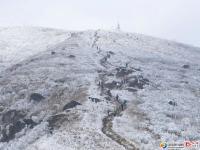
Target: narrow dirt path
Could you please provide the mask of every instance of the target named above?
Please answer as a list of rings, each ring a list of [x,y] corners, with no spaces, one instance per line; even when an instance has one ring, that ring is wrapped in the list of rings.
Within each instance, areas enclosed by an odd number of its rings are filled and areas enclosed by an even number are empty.
[[[96,46],[97,48],[98,45],[97,44],[98,38],[99,40],[98,32],[97,30],[94,34],[94,40],[92,44],[92,48],[94,48]]]
[[[139,150],[139,148],[137,148],[136,144],[127,140],[118,134],[113,130],[113,121],[115,117],[120,116],[121,112],[125,110],[121,108],[123,107],[118,107],[122,104],[120,102],[116,102],[117,109],[113,112],[108,113],[108,114],[103,120],[103,124],[102,131],[106,136],[110,138],[114,141],[118,143],[118,144],[123,146],[126,150]],[[110,58],[110,55],[107,55],[100,59],[100,64],[106,69],[110,68],[109,67],[107,60]],[[106,95],[104,96],[109,96],[106,91],[105,93],[104,91],[110,90],[105,88],[103,89],[101,89],[101,94]],[[99,75],[100,81],[102,81],[101,85],[102,84],[104,84],[104,78],[107,76],[105,75]],[[111,99],[113,99],[112,97]]]
[[[111,113],[103,119],[103,126],[102,131],[103,133],[114,141],[123,146],[125,149],[130,150],[140,150],[135,146],[137,145],[131,142],[126,140],[126,139],[119,135],[114,131],[113,131],[112,127],[113,129],[113,124],[112,122],[116,116],[120,116],[118,115],[122,112],[120,111],[118,111],[118,114],[112,113]]]

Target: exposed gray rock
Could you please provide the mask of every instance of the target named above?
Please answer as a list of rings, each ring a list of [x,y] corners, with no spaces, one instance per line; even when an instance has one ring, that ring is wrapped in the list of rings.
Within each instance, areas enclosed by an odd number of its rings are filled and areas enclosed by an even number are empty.
[[[129,87],[125,89],[128,90],[130,92],[137,92],[137,89]]]
[[[170,101],[167,103],[173,106],[177,106],[177,103],[173,101]]]
[[[55,55],[57,53],[53,51],[52,50],[51,55]]]
[[[130,74],[134,72],[134,70],[125,68],[126,67],[120,67],[115,69],[117,70],[116,76],[119,77],[123,77]]]
[[[75,101],[72,101],[70,102],[63,107],[63,110],[65,110],[76,107],[77,105],[81,105],[81,104]]]
[[[3,124],[6,124],[15,123],[19,120],[24,118],[25,114],[24,112],[16,110],[10,110],[6,112],[7,113],[2,114],[2,120]]]
[[[113,81],[112,82],[106,83],[104,85],[106,88],[111,89],[119,88],[123,85],[122,84],[121,82]]]
[[[109,54],[113,55],[116,54],[112,51],[108,51]]]
[[[32,100],[38,102],[39,102],[44,99],[46,98],[41,95],[42,94],[37,93],[33,93],[32,95],[31,93],[30,100]]]
[[[75,58],[75,55],[70,55],[67,57],[71,58]]]
[[[8,142],[13,139],[15,138],[15,134],[19,132],[25,127],[25,123],[21,122],[22,121],[18,121],[13,124],[8,125],[7,127],[3,129],[1,134],[2,134],[0,141],[3,142]]]
[[[145,85],[148,85],[149,84],[149,80],[145,78],[142,77],[144,76],[136,76],[130,81],[128,81],[128,85],[129,87],[143,89]]]
[[[36,123],[30,119],[24,119],[25,115],[26,116],[25,112],[20,111],[16,110],[10,110],[5,113],[2,114],[1,126],[0,141],[3,142],[8,142],[13,139],[15,138],[15,134],[21,131],[27,126],[28,127],[32,128],[38,124]]]
[[[32,128],[38,124],[31,119],[24,119],[23,122],[28,126],[31,128]]]
[[[67,121],[66,115],[64,114],[57,114],[53,116],[52,116],[47,120],[49,124],[48,127],[49,125],[49,129],[51,133],[54,129],[54,128],[58,128],[61,127],[59,126],[63,124],[61,123]]]
[[[89,97],[89,99],[93,102],[97,103],[101,101],[100,99],[96,98]]]
[[[182,68],[187,69],[191,68],[190,67],[189,65],[183,65]]]

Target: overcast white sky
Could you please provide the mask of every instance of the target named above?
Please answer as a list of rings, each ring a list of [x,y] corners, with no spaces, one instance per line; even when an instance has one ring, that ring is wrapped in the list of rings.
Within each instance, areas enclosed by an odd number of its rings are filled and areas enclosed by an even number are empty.
[[[119,21],[122,30],[141,33],[154,36],[182,42],[198,46],[200,47],[200,0],[0,0],[0,26],[41,26],[57,28],[61,28],[69,30],[75,30],[96,29],[100,28],[105,29],[113,29]]]

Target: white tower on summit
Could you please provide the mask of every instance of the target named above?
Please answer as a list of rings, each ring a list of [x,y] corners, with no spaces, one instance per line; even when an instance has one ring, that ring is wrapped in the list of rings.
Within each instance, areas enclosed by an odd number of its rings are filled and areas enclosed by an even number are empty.
[[[117,29],[117,31],[121,31],[121,28],[119,23],[117,23],[116,31]]]

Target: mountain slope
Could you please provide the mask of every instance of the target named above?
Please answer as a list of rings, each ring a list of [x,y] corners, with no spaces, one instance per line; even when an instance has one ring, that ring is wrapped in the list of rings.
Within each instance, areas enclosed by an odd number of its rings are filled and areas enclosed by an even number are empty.
[[[48,28],[42,28],[38,27],[36,28],[27,27],[26,28],[20,27],[10,28],[12,27],[8,28],[0,28],[0,57],[1,67],[0,69],[4,69],[2,68],[9,66],[25,59],[42,51],[47,49],[49,47],[63,41],[63,40],[67,38],[68,34],[65,32],[61,30],[56,30]]]
[[[37,28],[19,29],[14,28],[12,29],[1,29],[0,34],[1,44],[0,58],[2,56],[0,86],[1,122],[1,138],[0,149],[23,149],[32,150],[43,149],[103,149],[117,150],[128,149],[141,149],[154,150],[159,148],[159,142],[164,141],[170,142],[178,141],[182,142],[186,139],[199,140],[200,120],[199,116],[200,110],[200,104],[199,100],[200,94],[200,49],[182,44],[131,33],[103,31],[102,30],[78,32],[68,32],[42,28]],[[17,35],[13,38],[11,35]]]

